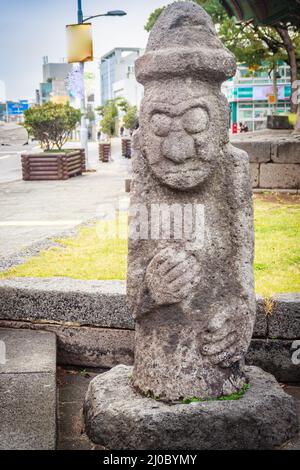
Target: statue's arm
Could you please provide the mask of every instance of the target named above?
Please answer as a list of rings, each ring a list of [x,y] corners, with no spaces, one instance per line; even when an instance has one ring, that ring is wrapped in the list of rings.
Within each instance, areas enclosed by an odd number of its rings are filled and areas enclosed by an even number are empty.
[[[235,285],[233,291],[227,294],[223,308],[213,317],[206,333],[203,338],[203,354],[209,356],[212,363],[227,367],[243,358],[248,349],[251,340],[255,318],[256,307],[254,289],[253,266],[253,251],[254,243],[253,220],[252,191],[250,175],[249,161],[247,153],[230,145],[227,150],[226,167],[226,179],[231,185],[226,190],[225,196],[231,212],[231,232],[232,254],[234,262]]]
[[[252,336],[256,312],[256,305],[254,287],[253,262],[254,260],[254,231],[253,214],[252,191],[249,158],[246,152],[229,145],[228,151],[230,155],[228,169],[232,178],[232,191],[228,194],[230,206],[234,213],[232,229],[232,238],[235,248],[234,256],[237,264],[236,269],[237,276],[236,281],[236,292],[237,318],[233,320],[238,327],[238,336],[236,348],[237,352],[229,362],[233,362],[237,359],[242,358],[247,352]]]

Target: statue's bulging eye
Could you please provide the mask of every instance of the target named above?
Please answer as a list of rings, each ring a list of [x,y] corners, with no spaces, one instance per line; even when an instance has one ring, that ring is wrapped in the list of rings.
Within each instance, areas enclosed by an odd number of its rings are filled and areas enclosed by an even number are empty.
[[[202,108],[198,107],[199,108],[194,108],[190,110],[185,113],[182,119],[183,126],[185,130],[189,133],[193,134],[202,132],[207,129],[209,121],[209,116],[206,110]]]
[[[164,114],[160,113],[157,113],[152,116],[151,121],[151,126],[154,133],[158,136],[166,136],[169,134],[171,127],[172,119],[168,116]]]

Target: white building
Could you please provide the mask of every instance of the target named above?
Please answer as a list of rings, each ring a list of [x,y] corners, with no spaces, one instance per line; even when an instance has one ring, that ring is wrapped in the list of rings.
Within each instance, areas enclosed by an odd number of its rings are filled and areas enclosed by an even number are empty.
[[[143,54],[144,50],[139,48],[117,48],[101,57],[100,64],[101,88],[101,104],[104,105],[106,101],[117,97],[121,97],[127,100],[132,105],[139,107],[143,94],[143,87],[136,81],[134,71],[134,64],[136,59]]]
[[[139,108],[143,95],[143,86],[138,83],[135,78],[134,73],[133,76],[127,77],[114,83],[112,87],[113,89],[113,98],[121,97],[126,99],[130,104]]]

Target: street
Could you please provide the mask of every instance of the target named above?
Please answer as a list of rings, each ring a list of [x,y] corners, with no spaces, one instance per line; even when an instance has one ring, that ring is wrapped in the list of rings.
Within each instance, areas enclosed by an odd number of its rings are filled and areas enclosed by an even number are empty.
[[[5,183],[22,179],[21,164],[21,153],[25,151],[31,150],[35,145],[30,144],[23,146],[0,146],[0,183]]]
[[[8,146],[0,146],[0,183],[7,183],[10,181],[14,181],[18,180],[22,178],[21,165],[21,152],[25,150],[23,146],[20,150],[20,146],[16,147]],[[26,147],[28,150],[28,145]]]
[[[89,144],[89,156],[91,167],[98,171],[89,173],[63,181],[22,181],[19,150],[15,149],[15,153],[7,153],[0,154],[0,257],[6,257],[50,236],[54,236],[85,221],[96,217],[101,204],[116,202],[118,198],[125,196],[125,185],[124,181],[130,170],[130,162],[121,156],[121,146],[120,139],[112,139],[112,153],[113,161],[106,163],[100,163],[98,156],[98,144],[94,142]],[[68,146],[74,147],[74,142]]]

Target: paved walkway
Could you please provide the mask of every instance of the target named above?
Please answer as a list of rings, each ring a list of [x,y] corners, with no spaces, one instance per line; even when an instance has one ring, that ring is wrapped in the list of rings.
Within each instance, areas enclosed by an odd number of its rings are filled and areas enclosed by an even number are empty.
[[[98,162],[98,143],[89,143],[90,162],[97,171],[93,173],[88,173],[80,177],[75,177],[65,181],[25,181],[20,180],[6,183],[0,183],[0,258],[10,256],[34,243],[38,242],[49,236],[53,236],[65,230],[97,216],[97,212],[101,204],[115,202],[121,197],[126,195],[124,181],[130,170],[130,161],[125,159],[121,155],[121,144],[120,139],[112,139],[112,155],[113,161],[109,163]],[[74,143],[70,145],[74,148]]]

